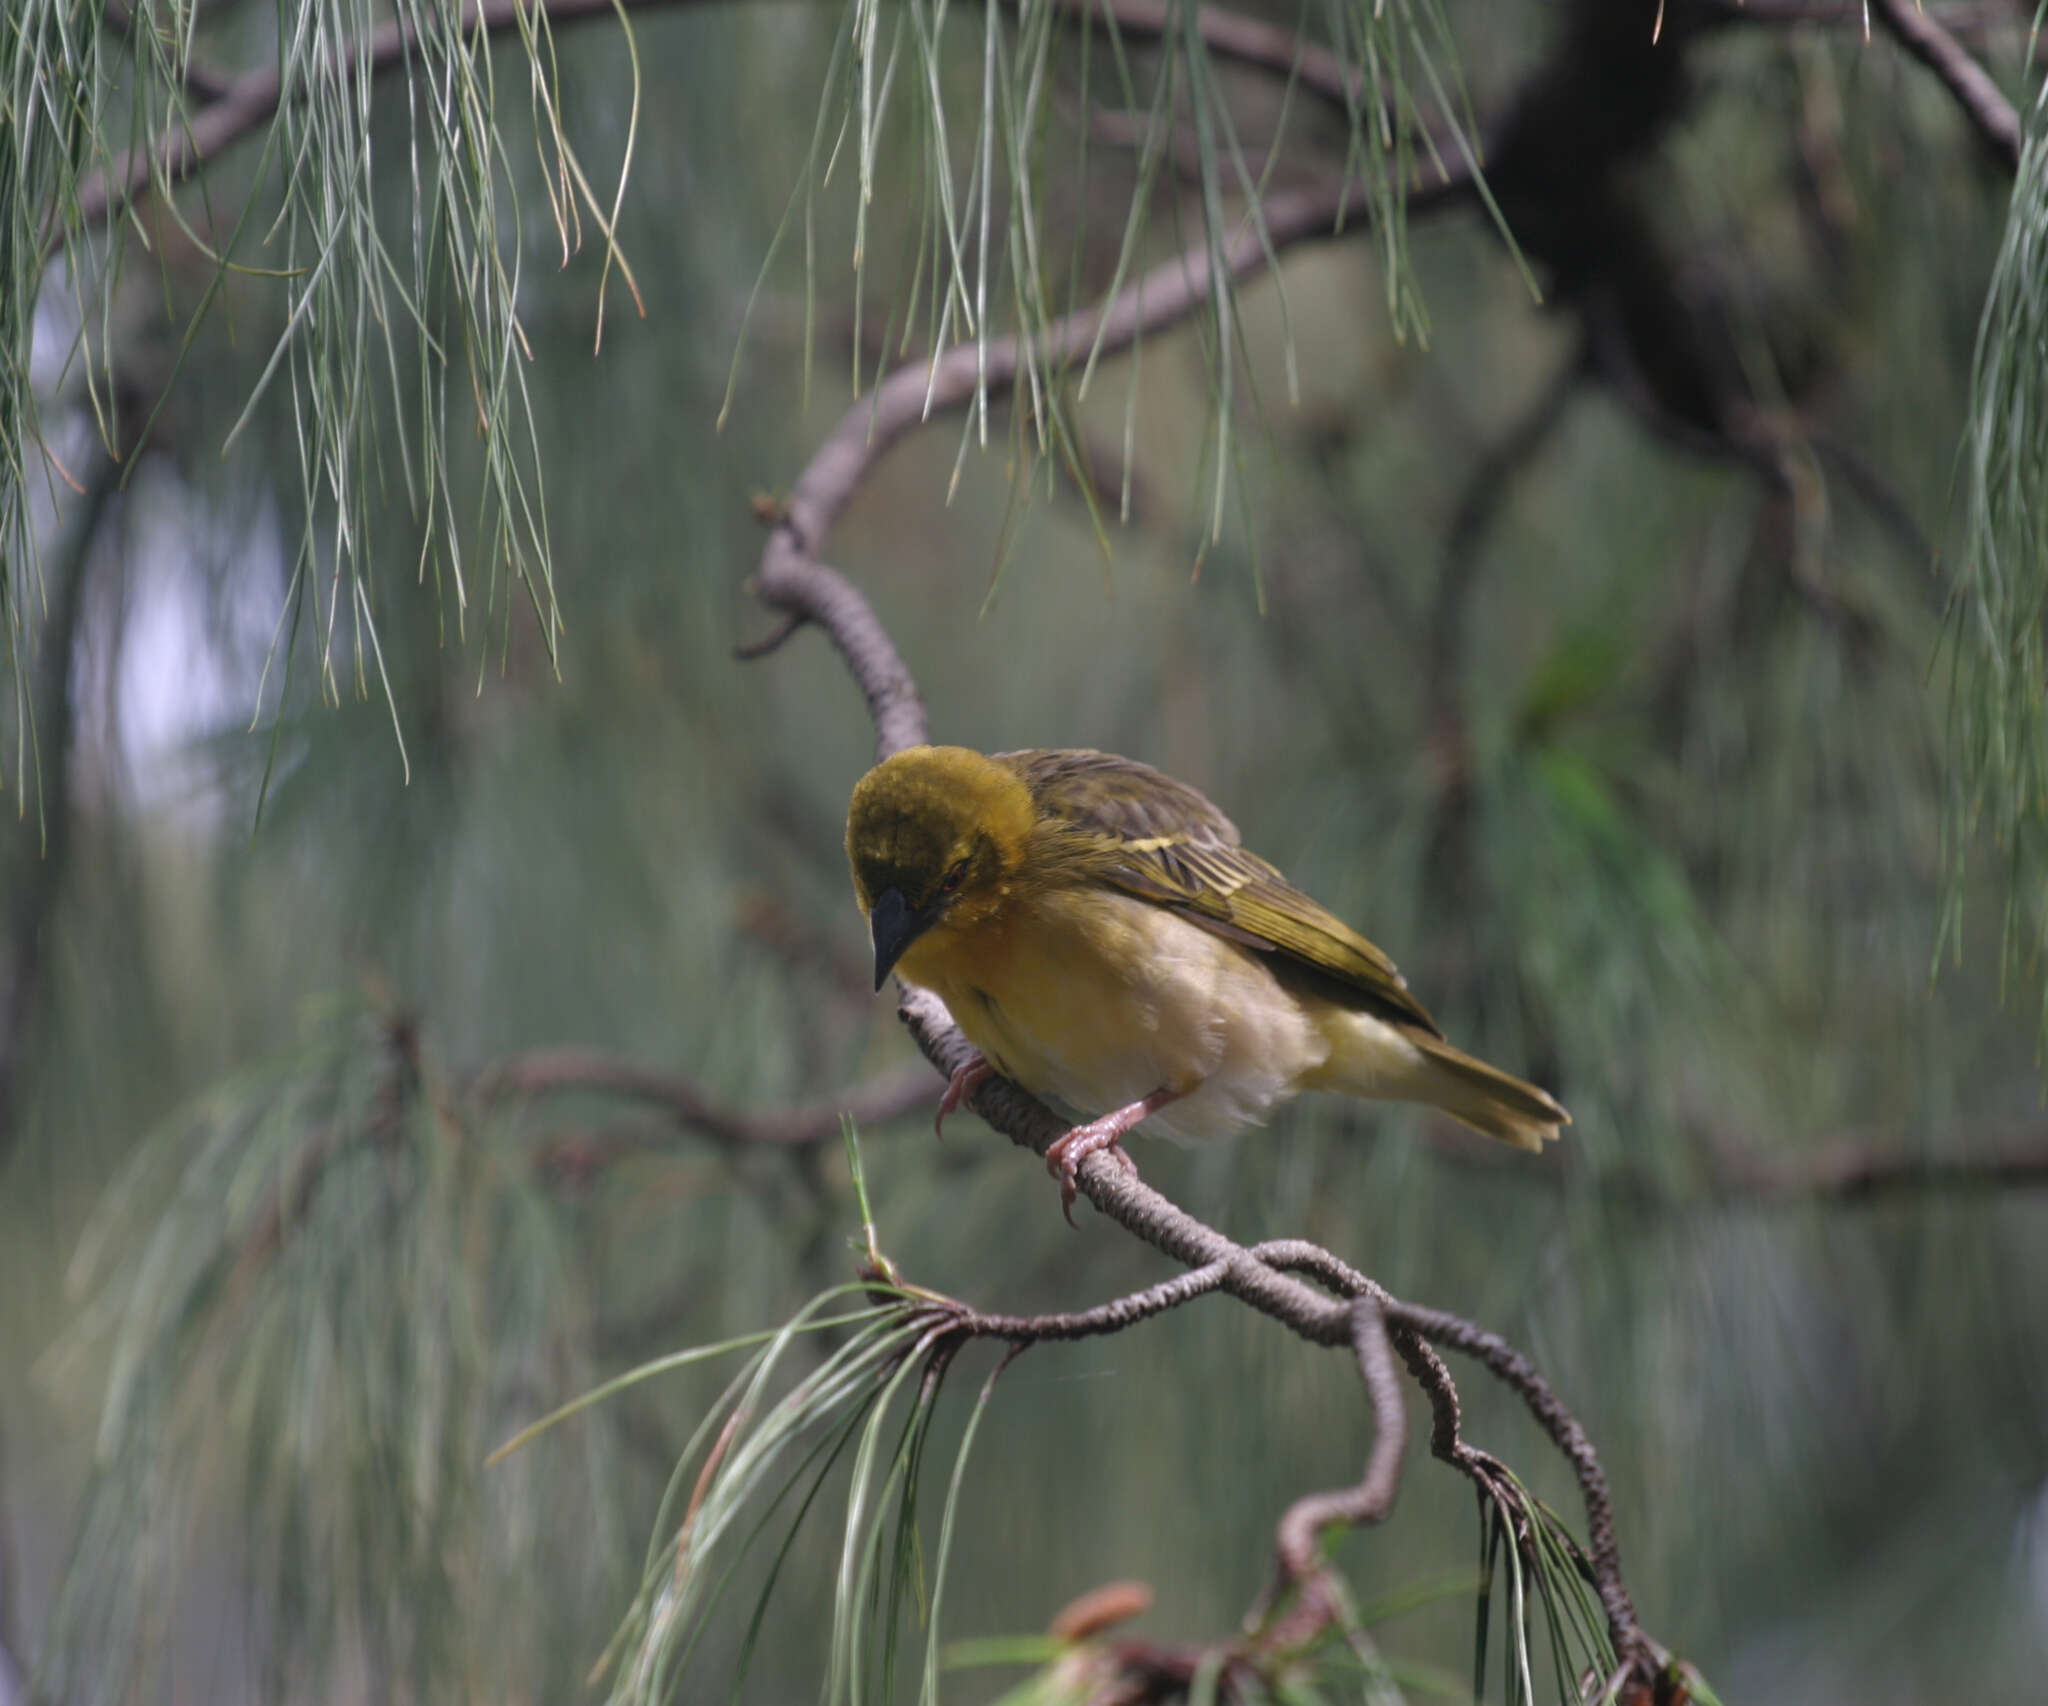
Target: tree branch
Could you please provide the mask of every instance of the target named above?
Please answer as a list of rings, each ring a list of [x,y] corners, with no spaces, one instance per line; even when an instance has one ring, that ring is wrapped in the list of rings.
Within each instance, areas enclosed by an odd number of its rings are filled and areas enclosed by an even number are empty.
[[[1360,1294],[1351,1305],[1352,1345],[1375,1418],[1375,1440],[1361,1479],[1354,1487],[1306,1495],[1292,1503],[1278,1525],[1276,1548],[1281,1578],[1303,1595],[1305,1615],[1298,1621],[1319,1630],[1335,1612],[1337,1601],[1322,1585],[1321,1536],[1332,1526],[1382,1522],[1397,1493],[1408,1428],[1405,1407],[1382,1306],[1371,1294]],[[1291,1627],[1277,1638],[1283,1648],[1297,1647],[1312,1628],[1304,1626],[1298,1635]]]
[[[108,171],[91,173],[80,186],[77,205],[80,229],[95,230],[118,216],[156,181],[174,185],[187,180],[273,117],[289,95],[277,66],[231,76],[206,66],[187,69],[186,88],[204,103],[149,142],[127,149]],[[1216,7],[1202,7],[1197,14],[1197,30],[1211,53],[1249,66],[1294,76],[1299,85],[1348,113],[1363,96],[1363,73],[1347,70],[1339,56],[1284,29]],[[460,24],[464,37],[501,34],[543,15],[551,29],[618,16],[620,8],[636,11],[697,3],[693,0],[467,0]],[[337,48],[331,62],[334,73],[348,82],[406,65],[418,41],[409,17],[391,19],[360,40]],[[1173,16],[1168,0],[1059,0],[1060,8],[1085,24],[1111,20],[1119,32],[1140,38],[1164,36]],[[115,32],[132,37],[135,20],[122,0],[109,0],[106,18]],[[63,246],[65,232],[51,232],[53,252]]]
[[[1626,1168],[1605,1169],[1590,1182],[1593,1188],[1642,1212],[1668,1212],[1705,1206],[1756,1212],[1812,1206],[1855,1208],[1910,1196],[2048,1189],[2048,1133],[2033,1130],[1982,1140],[1972,1153],[1912,1151],[1900,1137],[1843,1136],[1802,1155],[1768,1158],[1731,1135],[1710,1130],[1696,1140],[1707,1170],[1696,1188],[1676,1190]],[[1450,1140],[1430,1145],[1429,1155],[1441,1165],[1492,1172],[1499,1164],[1446,1121],[1427,1129]],[[1570,1174],[1548,1156],[1519,1171],[1526,1180],[1551,1188],[1563,1188]]]
[[[127,149],[109,170],[90,174],[79,186],[77,209],[80,229],[94,230],[117,217],[156,181],[174,185],[197,174],[233,145],[271,119],[288,96],[280,67],[269,67],[223,80],[214,72],[211,97],[183,122],[174,124],[150,142]],[[551,29],[618,15],[621,7],[633,10],[688,3],[692,0],[471,0],[463,9],[461,28],[465,37],[505,33],[543,13]],[[337,47],[330,62],[335,74],[348,83],[406,65],[418,41],[408,16],[388,20],[361,40]],[[51,232],[52,253],[64,246],[64,231]]]
[[[2017,111],[1989,75],[1933,14],[1911,0],[1874,0],[1873,9],[1907,53],[1931,69],[1952,93],[1987,151],[2010,173],[2017,172],[2022,147],[2022,127]]]
[[[837,1139],[846,1115],[862,1126],[882,1124],[934,1104],[935,1095],[928,1072],[913,1066],[888,1073],[841,1093],[779,1110],[735,1110],[716,1105],[686,1078],[649,1069],[598,1050],[564,1047],[538,1050],[499,1062],[478,1075],[473,1092],[485,1101],[511,1096],[527,1098],[575,1092],[597,1093],[654,1105],[680,1125],[729,1147],[753,1146],[803,1147]]]
[[[855,402],[816,451],[781,507],[751,586],[770,609],[816,624],[839,650],[868,704],[882,757],[927,739],[927,720],[915,684],[865,598],[820,558],[831,529],[881,455],[933,415],[967,404],[984,386],[991,397],[1007,392],[1017,377],[1025,351],[1020,339],[1010,336],[981,347],[969,344],[894,369],[871,397]],[[1098,349],[1104,356],[1119,353],[1141,335],[1179,322],[1207,300],[1210,284],[1207,244],[1199,243],[1164,263],[1108,303],[1076,311],[1055,322],[1032,351],[1034,359],[1051,369],[1069,366]],[[1347,210],[1353,215],[1343,232],[1365,230],[1352,185],[1334,182],[1273,195],[1261,207],[1266,239],[1276,253],[1306,240],[1336,236]],[[1258,230],[1246,221],[1222,245],[1224,271],[1236,280],[1265,262]],[[1470,190],[1469,178],[1454,174],[1448,182],[1410,193],[1410,214],[1461,200]]]
[[[1709,1190],[1712,1200],[1763,1207],[1793,1206],[1805,1201],[1859,1206],[1903,1196],[1942,1192],[1999,1191],[2048,1187],[2048,1140],[2037,1133],[1989,1145],[1977,1154],[1889,1153],[1860,1138],[1844,1138],[1793,1164],[1773,1162],[1723,1144],[1718,1175]]]
[[[1615,1638],[1615,1647],[1625,1660],[1637,1656],[1643,1635],[1621,1573],[1611,1494],[1601,1463],[1584,1429],[1526,1357],[1498,1335],[1445,1312],[1397,1302],[1387,1310],[1388,1323],[1408,1328],[1427,1340],[1474,1357],[1517,1393],[1573,1469],[1587,1514],[1592,1573]]]
[[[1368,87],[1363,69],[1348,69],[1337,54],[1282,27],[1214,6],[1202,6],[1196,14],[1197,32],[1210,52],[1221,58],[1295,79],[1299,85],[1347,114],[1366,99]],[[1175,15],[1171,0],[1056,0],[1057,9],[1085,23],[1112,21],[1121,35],[1156,38],[1165,34]],[[1018,0],[1001,0],[1013,10]]]

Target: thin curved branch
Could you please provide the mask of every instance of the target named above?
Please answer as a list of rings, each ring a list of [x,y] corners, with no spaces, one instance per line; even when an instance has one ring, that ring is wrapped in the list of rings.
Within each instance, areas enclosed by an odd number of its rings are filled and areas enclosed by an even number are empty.
[[[1117,1332],[1220,1289],[1228,1274],[1228,1263],[1219,1260],[1087,1311],[1021,1316],[991,1314],[949,1302],[944,1312],[964,1336],[1003,1340],[1017,1350],[1039,1342],[1075,1340]]]
[[[1615,1635],[1616,1650],[1626,1659],[1641,1653],[1642,1633],[1620,1567],[1611,1493],[1595,1449],[1581,1424],[1562,1403],[1528,1358],[1499,1336],[1449,1313],[1397,1302],[1385,1311],[1390,1324],[1410,1328],[1429,1341],[1474,1357],[1523,1398],[1523,1402],[1573,1468],[1586,1510],[1593,1577]]]
[[[1505,1342],[1453,1316],[1414,1309],[1395,1300],[1377,1282],[1306,1240],[1288,1240],[1259,1245],[1253,1253],[1268,1264],[1309,1273],[1340,1295],[1373,1302],[1386,1322],[1388,1338],[1427,1397],[1432,1413],[1431,1453],[1472,1481],[1485,1508],[1510,1513],[1521,1503],[1512,1477],[1496,1458],[1463,1440],[1461,1399],[1450,1371],[1429,1340],[1438,1326],[1445,1326],[1447,1344],[1475,1333],[1516,1357]],[[1590,1531],[1604,1531],[1609,1544],[1585,1562],[1608,1615],[1610,1637],[1618,1654],[1649,1666],[1663,1662],[1637,1622],[1614,1545],[1611,1495],[1595,1457],[1593,1478],[1579,1478]],[[1532,1379],[1547,1404],[1565,1417],[1590,1456],[1590,1442],[1524,1358],[1515,1372]]]
[[[216,73],[211,99],[149,142],[127,149],[109,170],[90,174],[80,186],[76,205],[82,229],[94,230],[122,213],[156,181],[175,185],[197,174],[221,154],[274,117],[287,95],[280,68],[270,67],[220,81]],[[502,34],[543,13],[551,28],[617,16],[621,7],[632,10],[687,3],[691,0],[470,0],[461,15],[464,36]],[[407,16],[382,24],[361,41],[337,47],[332,62],[336,74],[349,83],[406,65],[418,38]],[[62,230],[51,233],[52,252],[64,246]]]
[[[1721,24],[1755,24],[1785,26],[1854,27],[1868,33],[1869,9],[1864,0],[1702,0],[1711,21]],[[2025,29],[2031,8],[1989,0],[1985,3],[1940,6],[1926,5],[1920,7],[1959,40],[1977,40],[1998,32],[2016,35]]]
[[[1791,1207],[1807,1201],[1857,1206],[1911,1194],[2048,1188],[2048,1140],[2035,1134],[1991,1145],[1976,1154],[1902,1154],[1881,1149],[1857,1138],[1844,1139],[1795,1164],[1778,1164],[1734,1152],[1725,1155],[1722,1174],[1708,1190],[1711,1200],[1762,1207]]]
[[[176,184],[187,180],[275,116],[287,95],[281,72],[274,66],[232,77],[207,67],[188,67],[187,89],[204,103],[153,139],[126,150],[109,170],[90,174],[80,186],[77,206],[81,228],[93,231],[118,216],[156,182]],[[1283,29],[1212,6],[1197,13],[1197,29],[1211,53],[1245,65],[1295,77],[1302,87],[1349,112],[1361,94],[1362,74],[1348,70],[1336,54]],[[503,34],[544,15],[550,29],[618,16],[621,8],[637,11],[694,3],[698,0],[468,0],[461,19],[464,36]],[[363,40],[337,48],[332,63],[343,80],[371,77],[406,65],[418,39],[408,17],[398,17],[378,27]],[[1111,19],[1120,32],[1138,37],[1161,37],[1171,21],[1168,0],[1059,0],[1063,9],[1085,24]],[[133,33],[133,17],[121,0],[109,0],[108,22],[119,34]],[[51,233],[53,252],[63,246],[65,233]]]
[[[1874,11],[1907,53],[1931,69],[1950,91],[1988,152],[2011,174],[2018,169],[2022,143],[2020,116],[1993,79],[1932,13],[1911,0],[1874,0]]]
[[[1366,97],[1368,85],[1363,69],[1348,68],[1339,55],[1280,26],[1214,6],[1204,6],[1196,13],[1196,29],[1207,49],[1220,58],[1295,79],[1298,85],[1347,114]],[[1090,25],[1110,18],[1121,35],[1157,38],[1165,34],[1173,18],[1172,0],[1056,0],[1057,9]],[[1018,0],[1002,0],[1013,10]]]
[[[1655,1214],[1714,1208],[1735,1212],[1764,1213],[1813,1207],[1853,1209],[1906,1197],[2048,1190],[2048,1131],[2033,1129],[1972,1138],[1968,1151],[1914,1149],[1911,1135],[1850,1133],[1794,1155],[1764,1155],[1730,1132],[1714,1129],[1695,1133],[1704,1173],[1695,1187],[1676,1188],[1628,1168],[1603,1168],[1594,1179],[1576,1181],[1638,1212]],[[1425,1152],[1439,1166],[1490,1173],[1500,1165],[1443,1122],[1442,1134],[1454,1141],[1431,1144]],[[1546,1156],[1520,1174],[1532,1186],[1562,1190],[1574,1180],[1569,1170]]]
[[[739,1110],[720,1107],[685,1077],[649,1069],[602,1051],[565,1047],[538,1050],[502,1061],[480,1074],[473,1091],[485,1101],[510,1096],[529,1098],[575,1092],[597,1093],[652,1105],[679,1124],[732,1148],[753,1145],[803,1147],[839,1139],[843,1116],[863,1126],[885,1123],[934,1104],[934,1092],[928,1072],[908,1066],[837,1094],[780,1110]]]
[[[1303,1496],[1287,1509],[1278,1527],[1277,1548],[1280,1570],[1293,1584],[1307,1589],[1321,1571],[1318,1555],[1322,1533],[1331,1526],[1381,1522],[1389,1512],[1397,1492],[1407,1430],[1405,1407],[1388,1334],[1386,1317],[1377,1298],[1361,1294],[1350,1307],[1353,1347],[1375,1418],[1375,1441],[1361,1480],[1353,1487]]]
[[[780,509],[751,587],[772,610],[817,624],[838,649],[867,701],[882,757],[927,739],[927,718],[913,680],[865,598],[821,557],[831,529],[882,454],[934,415],[965,405],[984,387],[991,397],[1007,392],[1019,373],[1025,347],[1014,337],[954,347],[928,362],[912,362],[894,369],[871,397],[854,402],[813,456]],[[1211,281],[1207,243],[1198,243],[1148,274],[1107,304],[1079,310],[1055,322],[1031,350],[1035,361],[1052,368],[1068,366],[1098,348],[1104,356],[1119,353],[1142,334],[1179,323],[1208,299]],[[1261,206],[1266,241],[1275,253],[1305,241],[1366,230],[1349,183],[1332,182],[1273,195]],[[1223,269],[1235,280],[1264,264],[1266,247],[1248,220],[1222,244]],[[1462,199],[1470,190],[1470,179],[1455,171],[1446,183],[1410,193],[1410,215]]]

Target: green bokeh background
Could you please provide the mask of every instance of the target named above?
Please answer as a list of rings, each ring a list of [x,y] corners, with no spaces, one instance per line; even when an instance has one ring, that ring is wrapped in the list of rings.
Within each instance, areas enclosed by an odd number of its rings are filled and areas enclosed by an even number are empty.
[[[917,674],[937,738],[980,746],[1093,745],[1151,760],[1208,790],[1257,847],[1389,949],[1455,1038],[1554,1081],[1578,1117],[1560,1154],[1524,1162],[1408,1114],[1310,1101],[1234,1143],[1135,1148],[1148,1181],[1236,1238],[1313,1237],[1396,1290],[1496,1327],[1533,1354],[1604,1450],[1643,1620],[1736,1702],[2032,1699],[2048,1642],[2048,1212],[2037,1193],[1913,1192],[1868,1203],[1745,1196],[1744,1168],[1809,1167],[1834,1144],[1949,1157],[2040,1132],[2034,1026],[1996,988],[1997,871],[1966,870],[1963,953],[1931,976],[1941,877],[1944,581],[1837,478],[1805,562],[1755,477],[1660,446],[1599,386],[1581,386],[1503,497],[1476,555],[1455,679],[1435,675],[1423,637],[1455,514],[1483,460],[1571,357],[1570,315],[1539,308],[1490,230],[1464,215],[1412,234],[1433,336],[1394,340],[1368,242],[1304,249],[1284,269],[1302,397],[1287,401],[1277,291],[1254,283],[1241,304],[1258,411],[1224,539],[1205,541],[1206,357],[1186,328],[1107,368],[1076,415],[1113,465],[1136,385],[1135,517],[1101,548],[1084,504],[1018,451],[1005,406],[948,500],[959,423],[937,422],[881,463],[830,542]],[[743,587],[761,539],[749,498],[787,484],[847,403],[852,331],[845,185],[820,200],[815,368],[805,395],[802,262],[778,262],[752,318],[730,424],[714,429],[748,295],[808,138],[831,20],[809,9],[749,6],[636,16],[643,120],[619,234],[647,298],[643,322],[611,287],[602,352],[591,354],[600,265],[529,222],[525,313],[565,634],[557,671],[505,592],[446,639],[395,487],[378,590],[411,780],[382,703],[287,701],[259,826],[270,731],[247,723],[299,502],[282,402],[223,460],[218,445],[267,354],[276,301],[247,279],[198,341],[163,425],[91,552],[71,837],[0,1190],[0,1513],[12,1638],[29,1654],[58,1635],[110,1354],[65,1272],[100,1194],[173,1112],[312,1036],[363,1048],[361,1008],[413,1015],[440,1083],[527,1048],[583,1043],[686,1076],[732,1107],[807,1101],[910,1057],[886,1001],[859,991],[862,938],[838,847],[845,795],[873,753],[860,698],[818,635],[746,664],[732,650],[767,624]],[[1975,159],[1937,89],[1854,32],[1738,33],[1695,50],[1699,94],[1646,177],[1672,247],[1737,284],[1760,344],[1814,351],[1807,420],[1870,465],[1939,547],[2004,184]],[[1165,1641],[1227,1634],[1267,1576],[1274,1520],[1294,1495],[1354,1476],[1369,1434],[1354,1377],[1244,1310],[1214,1299],[1112,1340],[1034,1352],[1003,1383],[974,1452],[946,1604],[949,1636],[1029,1632],[1087,1587],[1132,1575],[1158,1591],[1140,1632]],[[280,1645],[308,1585],[264,1578],[263,1490],[242,1471],[260,1399],[220,1392],[220,1425],[164,1436],[193,1505],[179,1544],[151,1560],[140,1699],[572,1697],[625,1603],[672,1456],[718,1383],[667,1378],[494,1471],[454,1449],[450,1595],[419,1669],[386,1675],[351,1646]],[[855,1213],[840,1154],[730,1156],[686,1137],[566,1189],[522,1168],[536,1134],[603,1129],[617,1110],[596,1099],[479,1117],[451,1265],[474,1281],[475,1316],[449,1312],[427,1269],[328,1274],[394,1335],[476,1334],[481,1446],[636,1358],[773,1323],[850,1270]],[[1070,1233],[1037,1166],[968,1118],[936,1147],[922,1114],[861,1134],[883,1240],[908,1277],[992,1308],[1082,1307],[1160,1277],[1159,1259],[1090,1214]],[[1464,1485],[1417,1452],[1393,1520],[1341,1552],[1365,1603],[1471,1569],[1478,1539]],[[747,1698],[808,1699],[819,1675],[836,1537],[827,1521],[796,1551]],[[562,38],[565,113],[600,182],[622,150],[627,54],[604,26]],[[1541,49],[1540,9],[1452,8],[1479,110]],[[1509,1398],[1468,1376],[1468,1432],[1568,1509],[1571,1483]],[[1130,166],[1105,150],[1085,191],[1062,185],[1046,216],[1106,270]],[[1384,1628],[1388,1651],[1464,1674],[1471,1601],[1453,1594]],[[198,273],[140,266],[126,360],[161,363]],[[290,1472],[362,1510],[419,1501],[328,1441]],[[174,706],[225,684],[233,713],[142,745],[135,702]],[[1807,204],[1818,149],[1852,216],[1824,253]],[[10,893],[39,857],[33,812],[0,845]],[[170,642],[136,616],[155,595],[192,617]],[[809,948],[789,954],[759,926],[769,906]]]

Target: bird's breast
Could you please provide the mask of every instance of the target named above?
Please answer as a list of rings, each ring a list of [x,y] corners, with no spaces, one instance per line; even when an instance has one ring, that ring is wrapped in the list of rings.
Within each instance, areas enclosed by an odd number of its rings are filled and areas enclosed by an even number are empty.
[[[938,992],[967,1036],[1005,1076],[1084,1115],[1102,1114],[1166,1088],[1182,1095],[1148,1123],[1186,1137],[1219,1136],[1262,1121],[1330,1052],[1324,1032],[1259,957],[1163,908],[1111,891],[1070,889],[1018,900],[970,929],[933,931],[903,955],[903,975]]]

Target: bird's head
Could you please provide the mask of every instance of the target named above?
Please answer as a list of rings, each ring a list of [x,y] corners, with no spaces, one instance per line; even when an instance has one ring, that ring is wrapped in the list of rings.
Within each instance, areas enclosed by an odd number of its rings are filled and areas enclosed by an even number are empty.
[[[859,903],[870,921],[878,989],[906,950],[929,932],[937,938],[992,918],[1023,861],[1036,813],[1027,787],[1013,771],[980,753],[959,747],[919,746],[891,756],[857,783],[849,808],[847,847]]]

